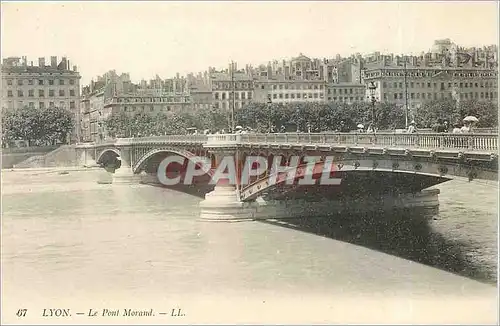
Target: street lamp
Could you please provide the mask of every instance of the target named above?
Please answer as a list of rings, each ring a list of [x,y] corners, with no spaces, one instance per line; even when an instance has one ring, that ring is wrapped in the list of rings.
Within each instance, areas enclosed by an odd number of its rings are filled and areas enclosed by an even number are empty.
[[[272,104],[271,95],[268,95],[267,105],[268,107],[268,117],[269,133],[273,132],[272,131],[271,118],[271,106]]]
[[[368,87],[368,88],[370,92],[372,108],[372,120],[371,122],[373,130],[375,130],[375,106],[376,100],[375,95],[375,91],[377,87],[373,81],[372,81]]]

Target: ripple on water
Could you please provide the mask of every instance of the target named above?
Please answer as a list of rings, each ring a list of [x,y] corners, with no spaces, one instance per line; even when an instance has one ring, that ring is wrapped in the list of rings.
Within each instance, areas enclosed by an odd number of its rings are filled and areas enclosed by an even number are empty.
[[[77,283],[94,293],[102,291],[139,291],[162,294],[226,291],[271,291],[287,293],[325,293],[330,295],[348,293],[453,293],[463,289],[482,288],[477,283],[409,261],[417,261],[478,280],[492,282],[496,279],[496,191],[472,184],[445,184],[441,186],[441,210],[437,220],[418,224],[406,215],[390,216],[339,217],[331,220],[319,219],[238,223],[226,224],[197,222],[197,205],[200,199],[162,188],[145,186],[129,187],[96,184],[96,173],[70,172],[69,176],[40,175],[24,180],[17,175],[6,181],[12,189],[3,196],[3,244],[2,257],[10,288],[25,286],[17,280],[25,276],[33,281],[33,287],[49,291],[64,279],[74,287]],[[34,181],[31,191],[26,191],[26,182]]]

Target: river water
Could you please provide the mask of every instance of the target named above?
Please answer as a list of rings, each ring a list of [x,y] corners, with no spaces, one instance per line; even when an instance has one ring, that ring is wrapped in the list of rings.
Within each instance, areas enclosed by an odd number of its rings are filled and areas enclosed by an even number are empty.
[[[496,319],[496,280],[498,183],[451,181],[439,186],[441,205],[439,215],[423,218],[420,213],[397,212],[383,215],[343,216],[336,219],[321,219],[228,223],[203,222],[197,219],[197,208],[200,198],[168,189],[144,185],[120,185],[98,184],[97,180],[107,178],[106,172],[98,170],[74,171],[64,174],[57,170],[2,171],[2,321],[12,323],[78,323],[113,324],[218,323],[390,323],[433,322],[494,323]],[[153,309],[155,316],[145,317],[100,316],[104,309]],[[64,318],[44,317],[43,308],[70,308],[71,316]],[[172,308],[181,308],[185,316],[171,317]],[[15,315],[22,308],[29,309],[25,318]],[[99,311],[99,317],[88,317],[91,308]]]

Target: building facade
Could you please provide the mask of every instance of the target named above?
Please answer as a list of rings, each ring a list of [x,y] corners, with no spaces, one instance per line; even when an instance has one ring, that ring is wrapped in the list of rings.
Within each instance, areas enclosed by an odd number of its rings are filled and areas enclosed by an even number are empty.
[[[50,65],[46,65],[45,58],[42,57],[38,59],[38,66],[33,65],[33,60],[28,65],[26,57],[12,57],[3,59],[1,70],[2,74],[2,109],[17,109],[27,106],[32,108],[41,109],[52,106],[66,109],[73,113],[76,124],[75,129],[71,136],[73,141],[80,139],[80,129],[79,122],[81,118],[79,109],[80,89],[80,75],[75,65],[70,70],[70,62],[65,56],[58,62],[57,56],[50,56]]]
[[[446,99],[454,99],[458,101],[474,99],[474,100],[498,102],[498,66],[496,54],[494,56],[490,48],[482,52],[475,50],[459,48],[446,41],[436,41],[432,51],[418,56],[383,56],[379,55],[376,59],[366,63],[363,75],[363,82],[368,85],[372,83],[376,87],[374,94],[376,100],[395,104],[399,106],[407,106],[413,114],[426,101]],[[365,98],[368,102],[371,97],[370,90],[366,89]]]
[[[192,108],[191,98],[188,91],[186,79],[177,77],[172,79],[162,80],[158,76],[148,82],[144,80],[137,84],[131,83],[129,74],[118,75],[113,69],[102,76],[97,77],[97,81],[92,81],[90,85],[83,88],[80,106],[82,121],[82,129],[83,141],[99,142],[109,138],[105,122],[111,115],[124,113],[130,116],[141,113],[152,115],[163,113],[167,114],[186,111]]]
[[[232,64],[227,70],[219,72],[212,70],[210,73],[210,83],[212,94],[212,99],[213,107],[228,110],[233,109],[237,110],[250,103],[253,101],[253,91],[254,89],[252,76],[248,74],[248,71],[238,70],[236,65]]]

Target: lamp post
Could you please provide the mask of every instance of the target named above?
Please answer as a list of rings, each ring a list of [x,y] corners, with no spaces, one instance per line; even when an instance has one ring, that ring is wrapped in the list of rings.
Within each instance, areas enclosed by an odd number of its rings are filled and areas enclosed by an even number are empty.
[[[269,113],[268,119],[269,133],[273,132],[272,131],[271,118],[271,108],[272,102],[271,97],[269,94],[268,96],[267,104],[268,108],[268,115]]]
[[[231,61],[231,78],[232,94],[231,113],[231,133],[234,133],[235,131],[235,123],[234,119],[235,111],[235,88],[234,71],[235,66],[233,61]]]
[[[408,92],[407,73],[407,59],[406,55],[402,58],[404,58],[404,86],[405,106],[405,128],[408,129]]]
[[[372,108],[372,113],[371,122],[373,130],[375,130],[375,106],[376,100],[375,95],[375,91],[377,87],[373,81],[372,81],[368,87],[370,92]]]

